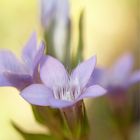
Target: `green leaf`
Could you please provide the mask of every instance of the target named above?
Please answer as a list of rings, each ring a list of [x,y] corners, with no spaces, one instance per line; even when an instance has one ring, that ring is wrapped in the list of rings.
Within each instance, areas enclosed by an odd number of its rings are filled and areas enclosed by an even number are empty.
[[[29,133],[25,132],[20,128],[13,122],[12,121],[12,126],[22,135],[25,140],[55,140],[53,136],[44,134],[37,134]]]
[[[74,68],[80,61],[83,61],[83,57],[84,43],[83,35],[84,21],[83,23],[84,19],[84,10],[82,10],[80,14],[79,23],[79,34],[78,45],[76,53],[76,56],[73,57],[73,61],[72,64]]]
[[[47,45],[47,49],[46,54],[48,54],[55,57],[56,56],[56,52],[55,52],[53,40],[54,31],[55,23],[56,25],[55,21],[53,21],[50,27],[44,32],[44,36],[45,42]]]
[[[71,45],[71,21],[70,18],[67,26],[67,35],[65,47],[65,52],[64,56],[65,54],[64,58],[64,62],[63,62],[65,66],[65,67],[70,69],[71,63],[70,61],[71,57],[70,59]]]

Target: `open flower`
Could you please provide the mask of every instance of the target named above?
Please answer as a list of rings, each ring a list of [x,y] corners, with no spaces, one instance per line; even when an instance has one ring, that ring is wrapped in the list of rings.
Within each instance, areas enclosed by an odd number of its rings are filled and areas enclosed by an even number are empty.
[[[98,69],[97,67],[93,73],[89,82],[89,85],[94,83],[98,83],[99,84],[105,88],[108,89],[109,92],[114,92],[118,91],[121,92],[126,90],[131,86],[139,81],[140,81],[140,71],[138,71],[132,72],[133,68],[133,56],[129,53],[127,53],[125,54],[117,60],[117,61],[111,68],[107,69]]]
[[[1,50],[0,53],[0,86],[11,86],[15,87],[19,90],[21,90],[27,86],[31,84],[39,81],[38,74],[38,65],[44,52],[44,45],[41,43],[38,48],[37,46],[36,33],[33,33],[31,37],[25,46],[22,52],[22,57],[23,61],[22,62],[16,58],[16,57],[11,51],[5,50]]]
[[[42,64],[40,70],[41,75],[41,79],[45,85],[41,84],[34,84],[26,88],[21,92],[21,96],[30,103],[32,104],[44,106],[50,106],[56,108],[62,108],[66,107],[71,106],[84,98],[88,98],[100,96],[105,94],[105,89],[104,89],[98,85],[92,85],[89,87],[86,86],[90,78],[95,66],[96,61],[96,57],[93,57],[84,62],[79,64],[69,75],[67,71],[66,71],[63,65],[56,59],[50,56],[47,56],[43,58]]]

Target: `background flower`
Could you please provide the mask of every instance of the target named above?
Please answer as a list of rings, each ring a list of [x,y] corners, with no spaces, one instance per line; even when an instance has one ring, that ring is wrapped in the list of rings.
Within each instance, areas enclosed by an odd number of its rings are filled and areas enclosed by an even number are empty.
[[[44,52],[44,45],[41,43],[39,47],[37,47],[36,33],[33,33],[31,37],[25,46],[22,52],[22,59],[23,61],[18,60],[15,55],[11,52],[7,50],[1,50],[0,53],[0,86],[12,86],[17,88],[17,89],[21,90],[27,86],[35,82],[37,82],[40,80],[38,74],[38,65]]]
[[[89,84],[92,83],[96,82],[104,87],[108,89],[108,92],[111,92],[111,90],[116,89],[118,88],[123,90],[127,89],[134,84],[140,81],[140,71],[134,71],[133,73],[133,65],[134,67],[133,57],[131,53],[126,53],[117,60],[113,65],[113,66],[107,69],[103,68],[103,69],[98,68],[93,72],[92,77],[90,80]]]

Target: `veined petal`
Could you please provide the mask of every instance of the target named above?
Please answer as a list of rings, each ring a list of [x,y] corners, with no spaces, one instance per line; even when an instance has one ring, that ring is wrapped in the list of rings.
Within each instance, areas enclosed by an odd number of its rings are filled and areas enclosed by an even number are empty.
[[[82,96],[79,97],[79,99],[88,98],[92,98],[104,95],[107,91],[105,89],[98,85],[96,85],[88,87],[84,93],[80,95]]]
[[[21,96],[28,102],[35,105],[46,106],[48,106],[50,104],[49,99],[52,98],[53,94],[51,90],[45,86],[41,84],[34,84],[30,86],[29,86],[26,88],[21,92]]]
[[[133,66],[133,58],[131,54],[129,53],[126,54],[119,58],[118,60],[110,70],[112,76],[112,80],[113,78],[114,80],[119,82],[122,83],[126,80],[132,70]]]
[[[1,50],[0,53],[0,72],[5,72],[5,71],[17,73],[26,73],[26,72],[23,66],[18,60],[14,54],[10,51],[5,50]]]
[[[67,84],[68,80],[68,76],[66,71],[62,63],[61,63],[56,59],[50,56],[45,57],[44,55],[44,58],[43,58],[40,70],[41,76],[42,81],[46,84],[46,86],[50,88],[57,87],[62,87]]]
[[[71,80],[74,82],[78,80],[81,87],[84,87],[88,82],[90,78],[96,64],[96,56],[93,56],[93,57],[79,64],[73,71],[71,75]]]

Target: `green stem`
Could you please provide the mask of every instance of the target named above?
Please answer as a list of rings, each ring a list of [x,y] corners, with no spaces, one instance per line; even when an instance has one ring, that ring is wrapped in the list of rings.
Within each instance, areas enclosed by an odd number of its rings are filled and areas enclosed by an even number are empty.
[[[85,107],[83,101],[81,101],[79,102],[73,106],[71,107],[65,108],[61,110],[62,112],[62,114],[68,129],[68,131],[70,131],[69,135],[70,139],[68,140],[73,140],[71,139],[78,140],[88,140],[88,134],[89,130],[87,118],[85,110]]]

